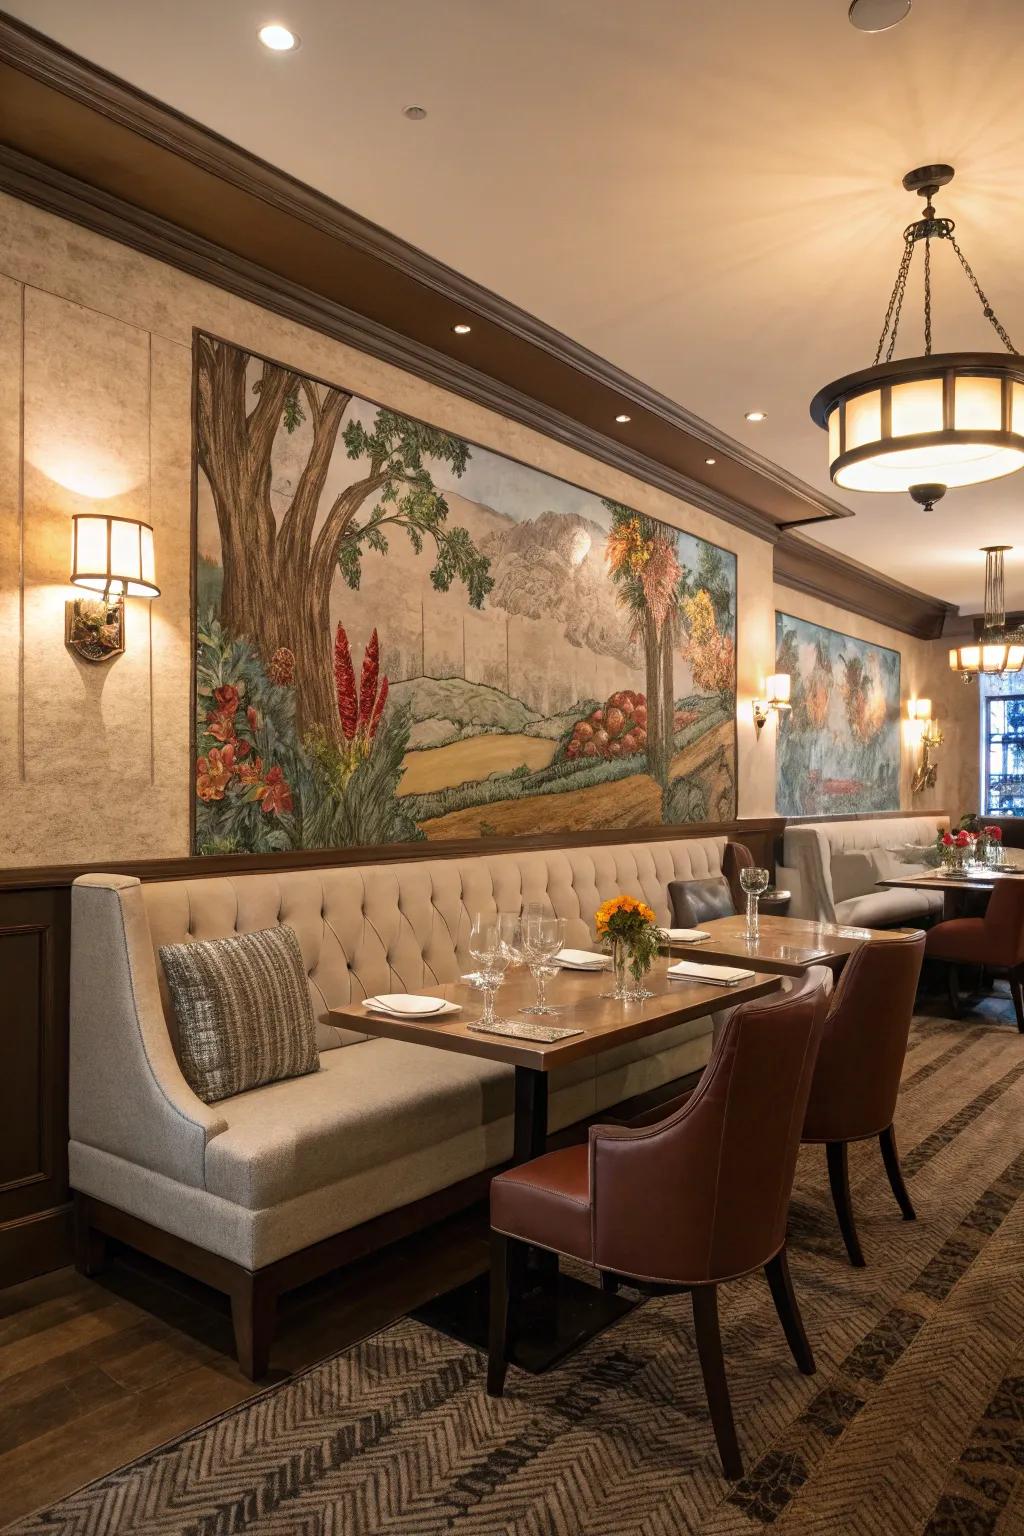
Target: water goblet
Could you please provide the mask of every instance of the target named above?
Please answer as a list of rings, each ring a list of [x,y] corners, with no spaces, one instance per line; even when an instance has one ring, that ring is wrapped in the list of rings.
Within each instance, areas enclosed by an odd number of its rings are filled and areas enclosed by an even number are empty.
[[[494,1011],[495,996],[503,981],[509,958],[504,950],[498,921],[481,913],[472,920],[468,944],[469,952],[478,965],[478,970],[468,978],[470,984],[482,993],[483,1005],[479,1022],[485,1026],[505,1021],[497,1018]]]
[[[759,920],[758,901],[761,894],[767,889],[770,882],[770,872],[767,868],[750,867],[741,869],[739,873],[741,887],[746,894],[746,936],[749,941],[756,941],[759,936]]]
[[[546,996],[546,982],[560,969],[551,962],[564,945],[565,937],[565,919],[546,915],[529,914],[522,927],[524,957],[537,988],[536,1004],[522,1008],[522,1012],[534,1015],[549,1015],[560,1011],[548,1004]]]

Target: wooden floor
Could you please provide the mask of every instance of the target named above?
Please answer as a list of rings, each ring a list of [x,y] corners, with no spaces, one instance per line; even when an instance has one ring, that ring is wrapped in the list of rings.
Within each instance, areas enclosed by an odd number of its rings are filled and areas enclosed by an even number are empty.
[[[234,1361],[230,1318],[224,1297],[180,1275],[113,1245],[111,1261],[98,1280],[88,1280],[67,1268],[0,1292],[0,1527],[134,1458],[261,1390],[242,1377]],[[486,1267],[486,1212],[481,1206],[282,1299],[269,1381],[276,1381],[363,1338]],[[1004,993],[975,1012],[1010,1023],[1013,1009]]]

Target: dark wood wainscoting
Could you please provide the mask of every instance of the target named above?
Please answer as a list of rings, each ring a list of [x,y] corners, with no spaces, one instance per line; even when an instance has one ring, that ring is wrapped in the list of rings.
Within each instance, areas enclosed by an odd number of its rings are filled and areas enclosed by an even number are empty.
[[[784,822],[775,816],[706,826],[515,840],[492,839],[407,845],[399,848],[334,850],[293,856],[219,856],[24,869],[0,874],[0,1288],[71,1261],[72,1228],[67,1171],[68,1111],[68,1013],[71,883],[81,873],[102,871],[133,874],[146,881],[412,859],[459,857],[542,847],[660,841],[674,838],[725,835],[750,847],[759,862],[773,867],[773,849]]]

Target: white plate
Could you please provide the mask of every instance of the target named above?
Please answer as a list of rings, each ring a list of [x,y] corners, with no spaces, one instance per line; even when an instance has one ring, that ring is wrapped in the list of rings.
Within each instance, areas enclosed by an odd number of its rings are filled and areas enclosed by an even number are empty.
[[[607,969],[607,957],[600,953],[571,949],[562,949],[554,957],[555,962],[564,968],[595,971]]]
[[[368,1009],[386,1013],[396,1017],[427,1018],[459,1011],[459,1005],[438,998],[404,994],[385,994],[363,999],[363,1006]]]

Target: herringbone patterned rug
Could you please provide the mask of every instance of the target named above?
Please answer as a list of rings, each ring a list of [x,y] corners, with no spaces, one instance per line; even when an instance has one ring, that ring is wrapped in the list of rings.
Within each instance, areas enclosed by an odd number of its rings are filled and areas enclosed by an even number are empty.
[[[802,1153],[792,1217],[792,1266],[819,1372],[805,1379],[794,1368],[761,1276],[722,1289],[724,1340],[747,1477],[735,1486],[722,1480],[709,1426],[685,1297],[648,1302],[558,1370],[536,1379],[513,1373],[503,1402],[485,1398],[481,1357],[408,1319],[11,1528],[24,1536],[258,1532],[294,1536],[428,1536],[453,1530],[463,1536],[734,1536],[771,1525],[784,1536],[1004,1536],[1024,1532],[1024,1046],[1010,1020],[958,1023],[921,1019],[915,1025],[896,1126],[918,1222],[903,1224],[887,1187],[874,1143],[853,1149],[851,1174],[869,1268],[854,1272],[846,1262],[828,1200],[821,1152]]]

